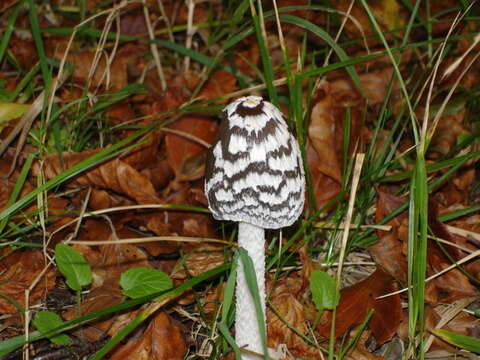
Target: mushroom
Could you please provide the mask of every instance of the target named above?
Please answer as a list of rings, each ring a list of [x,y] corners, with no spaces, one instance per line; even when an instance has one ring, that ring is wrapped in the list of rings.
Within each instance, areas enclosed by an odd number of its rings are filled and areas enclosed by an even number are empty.
[[[241,97],[224,108],[224,117],[216,143],[210,149],[207,157],[205,191],[213,218],[220,220],[238,221],[238,246],[244,248],[253,261],[255,270],[263,314],[265,314],[265,229],[277,229],[289,226],[296,221],[303,209],[305,184],[303,164],[298,143],[290,132],[282,113],[273,105],[256,96]],[[252,295],[247,288],[243,264],[239,262],[236,287],[236,311],[235,338],[237,345],[257,353],[264,353]],[[259,359],[248,355],[242,355],[242,359]]]

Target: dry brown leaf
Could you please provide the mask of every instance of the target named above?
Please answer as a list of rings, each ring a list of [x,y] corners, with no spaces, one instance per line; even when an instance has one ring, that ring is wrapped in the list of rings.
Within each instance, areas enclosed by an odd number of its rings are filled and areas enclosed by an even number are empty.
[[[111,245],[105,245],[100,248],[104,259],[104,264],[103,266],[106,270],[108,274],[107,278],[114,277],[119,277],[121,273],[131,268],[141,267],[145,267],[149,268],[153,266],[148,262],[146,253],[136,246],[129,244],[113,244]]]
[[[224,96],[237,90],[238,88],[236,84],[237,81],[235,77],[229,73],[221,70],[217,70],[212,72],[208,80],[199,94],[199,97],[206,100]],[[224,100],[217,103],[224,103],[228,100]]]
[[[91,82],[91,86],[101,86],[105,88],[110,85],[112,91],[116,91],[126,86],[128,82],[127,65],[135,59],[145,49],[137,45],[128,44],[119,48],[115,55],[113,62],[108,65],[108,54],[101,54],[92,77],[89,78],[96,52],[88,50],[74,51],[70,51],[66,60],[73,64],[73,76],[75,80],[84,84]],[[58,60],[62,60],[66,48],[66,44],[61,46],[57,46],[51,51],[51,55]]]
[[[407,214],[404,212],[398,216],[389,221],[386,225],[392,226],[391,231],[384,231],[378,230],[377,233],[380,239],[378,242],[368,248],[370,254],[374,259],[376,263],[380,267],[394,278],[405,284],[406,284],[407,264],[405,256],[406,254],[406,245],[403,240],[404,233],[407,226]],[[378,195],[375,220],[378,223],[385,217],[403,204],[404,200],[398,197],[379,190],[377,192]]]
[[[168,184],[174,177],[175,175],[173,171],[169,165],[167,159],[161,159],[147,169],[142,170],[142,174],[150,180],[153,185],[155,189],[159,190],[165,188]]]
[[[429,282],[426,287],[426,299],[430,304],[435,305],[441,303],[450,303],[454,301],[465,297],[476,296],[479,294],[476,288],[470,282],[469,278],[457,268],[451,270]],[[441,245],[432,240],[428,242],[427,255],[427,276],[431,276],[450,266],[452,263],[451,259],[459,260],[469,254],[456,247],[445,244]],[[437,220],[437,205],[432,201],[429,202],[429,226],[433,233],[440,238],[448,241],[453,244],[457,244],[473,250],[478,250],[479,246],[475,247],[466,239],[459,236],[453,236],[444,225]],[[468,263],[466,269],[479,270],[480,266],[480,260],[475,259]]]
[[[23,68],[28,69],[33,68],[38,61],[38,57],[36,48],[33,39],[26,39],[16,35],[12,33],[12,39],[9,43],[9,49],[12,53],[14,57]],[[17,22],[17,26],[22,26],[22,25]]]
[[[124,14],[120,17],[120,30],[121,34],[130,35],[144,36],[148,36],[148,31],[147,26],[145,20],[145,16],[143,12],[139,11],[136,12],[132,12]]]
[[[100,286],[93,289],[89,292],[85,299],[82,300],[80,308],[80,315],[83,316],[121,303],[124,299],[124,297],[120,290],[118,279],[109,279]],[[108,331],[113,325],[122,319],[120,316],[114,316],[102,321],[97,322],[78,331],[79,334],[85,337],[88,341],[93,342],[98,340],[107,335]],[[78,317],[77,308],[76,306],[61,314],[65,320],[71,320]],[[109,334],[113,336],[115,334]]]
[[[138,146],[121,157],[121,160],[134,168],[139,171],[149,168],[156,165],[159,160],[159,151],[158,149],[160,140],[161,140],[161,135],[157,134],[153,134],[148,142]]]
[[[464,123],[466,114],[466,110],[465,106],[461,106],[455,113],[442,116],[439,121],[431,141],[428,154],[430,158],[435,158],[439,156],[447,154],[457,142],[459,136],[469,134],[470,132],[466,127]]]
[[[182,360],[187,349],[185,341],[178,326],[175,323],[165,312],[160,312],[153,320],[143,334],[136,334],[128,340],[127,344],[119,346],[111,353],[111,360],[121,360],[125,359],[138,360]]]
[[[304,305],[299,300],[299,295],[303,282],[301,277],[293,275],[289,277],[278,280],[273,284],[267,283],[267,287],[272,304],[277,309],[284,321],[279,317],[267,306],[268,346],[275,349],[280,344],[286,344],[288,349],[294,356],[309,359],[317,359],[319,355],[318,350],[311,346],[305,343],[303,339],[294,332],[290,327],[294,328],[299,332],[303,334],[308,334],[306,314],[307,312]]]
[[[366,343],[370,335],[370,331],[364,331],[360,336],[359,340],[356,346],[351,353],[347,354],[345,358],[347,360],[383,360],[384,358],[383,356],[379,356],[374,354],[366,348]]]
[[[178,272],[172,274],[172,278],[179,280],[183,280],[190,276],[193,277],[197,276],[218,266],[225,262],[224,248],[222,245],[214,244],[200,244],[194,246],[190,251],[186,251],[185,258],[185,262]],[[189,276],[187,276],[186,271],[188,271]],[[183,259],[178,260],[183,262]]]
[[[213,319],[216,314],[220,311],[223,298],[224,294],[225,283],[222,283],[217,286],[211,288],[201,297],[201,301],[202,307],[201,305],[202,312],[208,319]],[[199,310],[196,303],[195,307],[197,313]]]
[[[365,319],[368,313],[372,309],[376,310],[369,323],[369,326],[376,339],[377,345],[381,345],[387,341],[391,340],[396,333],[400,325],[402,310],[399,294],[380,299],[376,298],[395,291],[399,289],[394,282],[393,278],[381,270],[377,270],[367,278],[348,288],[342,289],[340,302],[337,307],[335,327],[335,336],[340,337],[353,326],[361,324]],[[331,312],[328,312],[325,317],[327,321],[320,325],[318,328],[321,334],[325,337],[329,337],[331,323]]]
[[[0,292],[4,295],[9,297],[18,303],[21,307],[25,307],[25,290],[29,289],[33,282],[46,266],[44,255],[41,251],[14,251],[9,254],[11,248],[5,248],[0,251],[2,259],[0,263]],[[54,287],[56,277],[54,268],[50,267],[38,283],[29,294],[29,306],[36,305],[46,294],[46,293]],[[12,314],[17,312],[17,308],[4,298],[0,296],[0,313],[7,314]]]
[[[233,60],[237,69],[241,73],[254,79],[258,78],[258,74],[252,66],[251,64],[258,65],[260,60],[260,52],[257,40],[253,38],[250,40],[248,39],[242,43],[243,47],[238,52],[238,56],[235,56]]]
[[[333,198],[339,193],[341,189],[341,185],[336,181],[332,178],[320,172],[320,158],[317,153],[313,148],[312,144],[308,144],[307,149],[307,157],[311,173],[312,181],[312,185],[315,196],[317,207],[320,207],[324,205]]]
[[[388,92],[388,91],[393,73],[393,68],[390,67],[382,68],[359,75],[360,81],[363,87],[364,93],[370,107],[376,108],[383,103]],[[330,82],[330,89],[332,97],[333,97],[335,106],[343,106],[341,107],[353,106],[357,107],[364,106],[364,99],[350,78],[345,76]],[[395,100],[395,95],[398,88],[397,82],[395,83],[392,93],[392,100]]]
[[[450,212],[456,209],[447,209],[451,206],[459,206],[459,204],[469,204],[471,198],[477,197],[477,194],[472,193],[471,190],[477,181],[474,163],[455,172],[449,181],[433,194],[432,198],[439,207],[439,215]]]
[[[432,25],[432,36],[439,36],[443,33],[445,33],[452,27],[453,21],[458,14],[454,12],[446,12],[443,10],[453,8],[459,4],[455,0],[444,0],[440,2],[432,2],[432,4],[420,3],[419,11],[422,17],[427,16],[431,16],[437,19]]]
[[[433,305],[436,305],[440,303],[450,303],[461,298],[473,296],[477,296],[478,292],[470,282],[467,276],[457,269],[453,269],[444,274],[427,283],[426,288],[426,301]],[[437,245],[430,242],[428,248],[428,254],[427,275],[430,276],[439,272],[451,265],[451,264],[438,247]]]
[[[88,204],[89,208],[93,210],[98,210],[122,206],[132,206],[136,205],[136,202],[131,200],[130,199],[120,195],[100,189],[92,189],[90,194],[90,198]],[[86,197],[84,193],[79,199],[82,203]]]
[[[168,163],[173,170],[178,181],[189,181],[198,179],[202,177],[204,173],[206,154],[207,156],[207,148],[181,135],[171,133],[167,133],[165,138],[167,157]],[[218,131],[218,126],[217,122],[209,118],[198,116],[185,116],[172,123],[171,129],[186,133],[205,141],[210,144],[213,143]]]
[[[119,159],[115,158],[92,169],[76,177],[68,183],[71,186],[94,186],[114,191],[125,195],[135,200],[140,204],[145,204],[158,203],[158,198],[151,182],[132,167]],[[50,179],[58,175],[63,171],[59,157],[55,155],[50,155],[45,160],[43,170],[46,178]],[[95,150],[89,150],[79,153],[63,153],[63,160],[66,168],[69,168],[100,151],[100,149]],[[40,170],[38,162],[34,166],[34,172],[38,174]]]
[[[94,279],[96,286],[100,286],[103,282],[112,279],[118,279],[122,272],[134,267],[151,267],[146,253],[137,246],[126,243],[115,243],[115,240],[134,238],[140,237],[138,233],[126,228],[123,223],[127,219],[120,217],[113,217],[112,221],[115,226],[115,234],[113,234],[109,222],[91,219],[87,219],[79,235],[80,240],[106,241],[103,245],[96,247],[81,245],[75,245],[76,249],[83,254],[92,268]]]
[[[314,101],[308,133],[310,139],[320,159],[318,167],[320,172],[328,176],[341,183],[342,179],[341,172],[341,160],[337,153],[338,142],[343,141],[337,137],[339,124],[336,119],[334,102],[335,100],[331,94],[329,82],[324,82],[320,88]]]
[[[0,210],[4,209],[8,203],[12,191],[15,186],[17,179],[19,175],[19,168],[14,170],[8,178],[4,176],[9,173],[11,165],[12,165],[13,157],[7,150],[7,152],[0,161],[0,174],[3,174],[0,177]],[[26,180],[20,194],[20,198],[30,192],[34,189],[32,185]]]
[[[394,0],[383,0],[379,1],[372,1],[368,3],[371,11],[374,15],[376,20],[384,31],[396,29],[400,28],[405,25],[408,13],[404,11],[400,1]],[[355,2],[350,14],[354,18],[356,22],[349,20],[345,23],[345,29],[348,34],[355,38],[363,38],[368,37],[368,42],[370,45],[374,45],[378,43],[377,37],[368,36],[376,33],[363,6],[359,3]],[[351,0],[339,0],[334,3],[332,3],[337,9],[343,12],[347,12],[351,4]],[[384,34],[389,41],[392,37],[391,34],[387,32]]]

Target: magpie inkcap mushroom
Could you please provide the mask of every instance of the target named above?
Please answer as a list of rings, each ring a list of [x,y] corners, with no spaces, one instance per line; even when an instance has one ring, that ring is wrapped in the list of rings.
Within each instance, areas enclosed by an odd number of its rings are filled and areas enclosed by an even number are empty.
[[[207,157],[205,191],[212,214],[218,220],[239,221],[238,246],[245,249],[252,260],[256,277],[262,312],[265,315],[265,228],[277,229],[291,225],[299,216],[303,210],[305,185],[303,165],[298,143],[291,133],[281,112],[273,105],[256,96],[249,96],[238,99],[225,108],[224,117],[216,143],[211,148]],[[248,288],[243,265],[240,261],[238,268],[236,290],[236,308],[235,339],[238,345],[258,354],[262,354],[266,348],[266,344],[262,343],[259,323],[257,319],[253,297]],[[242,354],[242,360],[253,360],[259,358],[250,354]]]
[[[264,228],[277,229],[291,225],[299,216],[303,210],[305,185],[303,165],[298,143],[289,130],[282,113],[273,105],[256,96],[241,97],[226,107],[224,111],[224,118],[217,141],[212,147],[207,159],[205,191],[208,199],[210,209],[215,219],[245,222]]]

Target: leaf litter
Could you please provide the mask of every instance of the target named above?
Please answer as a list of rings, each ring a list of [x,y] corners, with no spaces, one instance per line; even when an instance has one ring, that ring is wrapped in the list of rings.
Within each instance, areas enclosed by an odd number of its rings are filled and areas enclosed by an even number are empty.
[[[204,166],[209,144],[214,142],[220,128],[220,111],[231,99],[247,93],[266,96],[259,43],[254,34],[247,2],[196,2],[192,12],[185,2],[165,1],[124,4],[108,8],[100,1],[86,1],[84,9],[58,1],[36,5],[37,15],[16,0],[0,5],[0,29],[6,30],[12,20],[14,27],[4,53],[0,43],[0,115],[0,141],[6,140],[19,122],[20,112],[13,113],[10,107],[30,105],[51,84],[45,77],[45,68],[57,77],[60,62],[66,58],[66,80],[46,102],[25,139],[11,142],[0,157],[0,231],[0,350],[8,340],[35,330],[29,322],[38,311],[51,310],[67,321],[112,308],[127,301],[119,285],[121,273],[134,268],[158,269],[169,275],[177,286],[233,260],[235,227],[214,221],[207,212],[203,188]],[[405,290],[408,285],[409,187],[415,145],[398,80],[361,2],[340,1],[323,11],[303,0],[289,0],[276,2],[279,9],[325,29],[353,62],[363,94],[342,65],[319,75],[295,79],[301,95],[296,101],[286,85],[276,86],[284,113],[294,115],[298,106],[304,120],[301,126],[292,124],[303,145],[310,180],[304,219],[311,222],[328,221],[333,227],[307,226],[295,235],[302,222],[280,234],[269,232],[267,300],[268,347],[282,350],[285,359],[327,359],[330,341],[336,354],[346,359],[391,359],[408,346],[408,301]],[[370,8],[396,55],[418,118],[435,118],[449,90],[455,89],[430,140],[426,158],[429,185],[439,180],[430,190],[426,276],[431,277],[479,250],[478,183],[478,155],[460,164],[459,157],[478,151],[478,103],[474,95],[478,85],[476,47],[466,54],[463,64],[474,61],[473,69],[460,79],[462,65],[435,82],[430,106],[424,90],[432,72],[431,60],[455,19],[443,9],[459,5],[420,4],[418,18],[437,18],[430,28],[423,21],[410,28],[408,22],[414,10],[398,0],[373,2]],[[231,314],[222,315],[228,272],[173,297],[108,353],[113,359],[192,359],[198,356],[214,359],[233,359],[233,354],[217,325],[224,320],[232,331]],[[478,337],[479,319],[473,315],[479,304],[480,262],[476,257],[426,282],[425,305],[426,339],[437,326],[462,335]],[[268,48],[277,80],[321,67],[341,63],[323,39],[290,23],[281,23],[283,36],[279,36],[267,2],[264,6]],[[309,286],[311,274],[318,269],[335,275],[354,158],[359,152],[368,154],[357,193],[337,309],[316,309]],[[152,300],[96,318],[91,322],[64,332],[74,338],[76,355],[93,357],[105,342],[135,322]],[[83,241],[70,247],[85,258],[92,271],[92,280],[75,298],[53,260],[56,244]],[[466,15],[454,31],[456,36],[438,69],[442,74],[469,49],[477,24]],[[149,128],[111,158],[63,180],[64,171]],[[52,360],[70,356],[43,339],[22,350],[37,359],[50,352]],[[440,339],[432,337],[426,355],[471,356]],[[149,26],[153,27],[159,59],[150,51]],[[6,354],[6,359],[21,358],[22,348]],[[172,238],[176,241],[148,241],[153,236]],[[399,47],[402,38],[411,31],[406,47]],[[23,169],[29,156],[35,156],[31,168]],[[389,225],[375,231],[362,225]],[[88,28],[78,27],[88,14]],[[39,29],[30,21],[36,15]],[[38,188],[36,195],[19,204]],[[223,245],[208,239],[224,239]],[[460,166],[449,174],[451,164]],[[435,167],[446,160],[450,165]]]

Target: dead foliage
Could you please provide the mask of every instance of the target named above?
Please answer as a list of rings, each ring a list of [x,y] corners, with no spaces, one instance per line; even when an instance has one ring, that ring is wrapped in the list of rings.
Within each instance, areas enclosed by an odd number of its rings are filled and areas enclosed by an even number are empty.
[[[214,221],[208,212],[203,186],[207,151],[219,133],[222,106],[243,94],[267,95],[262,49],[253,31],[249,7],[234,9],[225,1],[165,1],[123,2],[85,1],[85,10],[64,1],[35,2],[42,43],[40,47],[30,11],[17,0],[0,3],[0,34],[6,34],[13,18],[15,24],[0,65],[0,341],[35,331],[31,320],[41,309],[54,311],[67,321],[115,306],[128,300],[119,283],[122,272],[135,268],[159,269],[169,275],[176,287],[234,259],[233,225]],[[462,259],[480,250],[478,138],[478,47],[475,38],[477,24],[468,16],[452,27],[460,2],[421,2],[407,45],[401,48],[412,10],[399,0],[367,1],[395,57],[404,82],[400,82],[362,2],[346,0],[332,2],[327,12],[305,0],[277,0],[282,16],[299,18],[327,32],[341,51],[332,51],[327,39],[289,21],[281,21],[281,35],[271,13],[273,2],[264,2],[266,42],[282,110],[303,117],[290,128],[302,140],[308,183],[304,220],[328,222],[327,227],[305,226],[288,249],[278,249],[292,238],[302,222],[280,234],[268,231],[268,259],[281,255],[267,276],[267,307],[268,347],[285,350],[285,359],[325,359],[333,321],[335,351],[346,359],[385,359],[385,349],[408,347],[408,274],[409,208],[392,217],[392,213],[408,202],[416,145],[409,118],[416,115],[419,128],[427,118],[428,147],[425,155],[429,185],[441,179],[429,192],[426,278],[425,307],[426,339],[437,326],[464,335],[479,337],[480,323],[466,308],[478,309],[480,268],[478,256],[463,264]],[[112,359],[133,359],[234,358],[218,329],[229,272],[169,298],[107,355]],[[351,188],[353,160],[358,153],[368,154],[357,191],[337,312],[316,310],[309,288],[310,276],[316,268],[335,274]],[[65,332],[84,348],[67,356],[92,356],[107,339],[111,339],[153,304],[145,303],[101,317]],[[77,294],[69,289],[53,258],[56,244],[67,243],[87,260],[94,280]],[[55,92],[45,98],[30,125],[21,112],[7,118],[6,104],[33,104],[47,86],[44,69],[66,77],[64,83],[47,83]],[[111,158],[82,168],[64,181],[65,171],[88,161],[148,126],[151,130],[138,136]],[[314,76],[295,78],[302,94],[295,110],[288,75],[296,75],[346,61]],[[31,357],[48,352],[51,359],[60,358],[59,346],[43,341],[28,347]],[[435,337],[426,351],[449,356],[458,349]],[[441,217],[464,209],[475,209],[447,221]],[[450,173],[451,161],[474,154]],[[447,44],[446,52],[438,55],[449,30],[455,38]],[[410,114],[403,93],[404,84],[414,108]],[[374,312],[361,335],[358,331],[370,312]],[[26,133],[9,139],[17,130],[26,129]],[[435,70],[436,74],[430,95],[429,86]],[[32,167],[23,169],[32,155]],[[22,357],[19,351],[6,358]],[[355,339],[346,353],[344,346]],[[77,26],[88,17],[87,26]],[[242,19],[235,24],[233,14]]]

